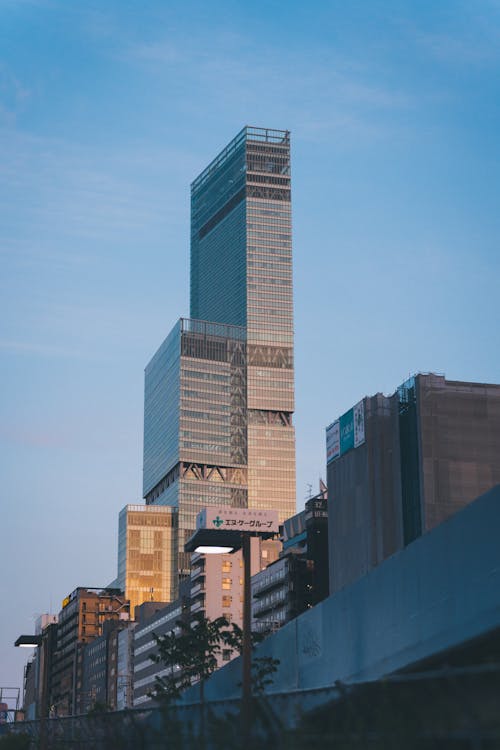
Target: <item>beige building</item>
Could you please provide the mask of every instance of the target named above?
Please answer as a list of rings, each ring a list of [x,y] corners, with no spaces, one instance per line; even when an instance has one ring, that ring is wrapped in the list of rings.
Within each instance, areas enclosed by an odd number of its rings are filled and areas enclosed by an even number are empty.
[[[204,554],[194,553],[191,557],[191,602],[190,606],[191,616],[201,613],[211,620],[223,616],[229,621],[243,627],[243,607],[244,579],[242,551],[228,554]],[[277,559],[282,548],[281,540],[262,540],[255,536],[251,541],[251,576],[255,575]],[[223,652],[221,661],[228,661],[234,656],[229,649]]]
[[[167,506],[127,505],[121,511],[119,517],[118,564],[117,586],[125,592],[125,596],[130,602],[130,613],[134,616],[135,607],[146,601],[171,602],[177,597],[177,509]]]

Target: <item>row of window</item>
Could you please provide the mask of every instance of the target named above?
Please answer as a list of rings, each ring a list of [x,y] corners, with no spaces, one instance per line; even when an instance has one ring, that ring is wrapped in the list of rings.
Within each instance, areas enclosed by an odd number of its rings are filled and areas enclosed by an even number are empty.
[[[204,371],[196,370],[184,367],[183,372],[184,377],[189,378],[208,380],[216,382],[227,382],[230,376],[229,373],[217,373],[208,371]]]
[[[261,260],[254,254],[247,259],[247,266],[249,269],[256,268],[260,270],[285,271],[291,273],[292,269],[291,263],[279,259],[265,260]]]
[[[211,423],[218,422],[227,424],[230,419],[230,414],[218,414],[214,412],[204,412],[181,409],[181,417],[189,419],[201,420],[203,421],[210,420]],[[226,408],[229,410],[229,407]]]

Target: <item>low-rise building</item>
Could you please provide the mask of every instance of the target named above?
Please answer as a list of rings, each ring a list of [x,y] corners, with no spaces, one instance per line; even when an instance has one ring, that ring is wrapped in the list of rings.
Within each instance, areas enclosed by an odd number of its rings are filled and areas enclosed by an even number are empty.
[[[243,608],[244,580],[242,552],[240,550],[233,553],[219,554],[193,554],[191,558],[191,618],[199,612],[211,620],[224,616],[228,622],[233,623],[243,628]],[[277,539],[263,540],[255,536],[251,541],[251,571],[252,577],[277,560],[283,544]],[[231,659],[235,654],[229,649],[224,649],[220,658],[220,664]]]
[[[268,567],[252,577],[252,629],[262,634],[268,634],[276,630],[307,609],[318,603],[328,596],[328,513],[327,506],[328,496],[326,487],[321,481],[319,494],[307,501],[305,509],[285,521],[282,528],[283,549],[278,559],[271,563]]]
[[[127,620],[129,616],[129,604],[119,589],[100,589],[79,587],[63,600],[63,605],[58,617],[57,634],[57,646],[53,656],[51,667],[51,694],[50,698],[51,714],[59,716],[74,715],[83,711],[84,701],[83,674],[83,650],[86,644],[90,643],[103,634],[103,624],[108,620]]]
[[[189,581],[181,583],[178,599],[174,602],[164,604],[153,602],[146,602],[136,609],[136,624],[133,634],[133,706],[154,705],[152,694],[155,688],[156,675],[163,676],[167,671],[163,666],[152,661],[151,656],[156,654],[158,650],[155,636],[161,636],[175,630],[177,621],[182,620],[188,622],[189,614]]]

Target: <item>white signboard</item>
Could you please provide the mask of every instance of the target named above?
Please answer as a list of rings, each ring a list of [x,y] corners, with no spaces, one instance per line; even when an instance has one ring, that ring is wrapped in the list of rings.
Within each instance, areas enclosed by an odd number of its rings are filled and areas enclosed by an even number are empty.
[[[340,455],[340,427],[338,419],[326,428],[326,440],[327,460],[327,464]]]
[[[236,531],[250,531],[272,533],[277,533],[279,530],[279,520],[277,511],[270,510],[224,507],[207,507],[198,514],[196,526],[197,529],[214,529]]]
[[[327,426],[326,433],[327,464],[352,449],[361,446],[365,441],[364,401],[362,400],[328,427]]]
[[[358,447],[365,442],[364,408],[364,402],[360,401],[359,403],[355,405],[353,409],[354,423],[354,447]]]

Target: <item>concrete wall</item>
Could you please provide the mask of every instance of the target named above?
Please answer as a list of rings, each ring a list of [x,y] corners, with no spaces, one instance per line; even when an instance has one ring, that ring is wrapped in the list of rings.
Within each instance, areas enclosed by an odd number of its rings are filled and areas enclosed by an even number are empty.
[[[289,691],[330,686],[337,680],[350,682],[377,678],[464,642],[500,626],[500,484],[448,520],[384,562],[357,582],[333,595],[268,638],[259,648],[259,654],[271,654],[281,662],[271,692]],[[238,658],[211,677],[205,690],[208,701],[239,696],[242,667]],[[196,700],[199,692],[195,689],[185,693],[185,701]]]

